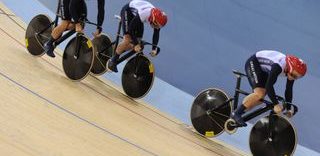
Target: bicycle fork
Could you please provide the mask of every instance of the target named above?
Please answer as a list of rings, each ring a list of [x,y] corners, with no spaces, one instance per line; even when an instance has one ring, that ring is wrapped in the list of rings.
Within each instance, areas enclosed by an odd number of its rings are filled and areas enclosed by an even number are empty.
[[[269,117],[268,132],[269,132],[268,137],[268,143],[271,143],[273,141],[274,135],[275,135],[273,130],[274,130],[275,117],[274,119],[272,116],[274,114],[273,111],[271,111],[269,116],[268,119]]]
[[[75,59],[78,59],[79,57],[80,52],[82,44],[81,43],[82,41],[80,35],[82,34],[77,34],[76,39],[76,50],[74,56]]]

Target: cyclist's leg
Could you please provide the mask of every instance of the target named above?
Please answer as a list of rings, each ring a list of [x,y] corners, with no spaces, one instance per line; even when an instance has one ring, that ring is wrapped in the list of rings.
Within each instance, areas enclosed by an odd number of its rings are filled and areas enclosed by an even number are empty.
[[[86,4],[84,0],[70,0],[69,11],[70,9],[70,14],[75,23],[76,23],[75,26],[76,31],[79,32],[83,33],[83,24],[84,23],[80,22],[87,18],[87,9]]]
[[[243,103],[243,104],[247,110],[249,110],[258,105],[261,104],[261,99],[264,99],[266,92],[265,85],[267,80],[268,74],[262,70],[258,61],[255,55],[251,56],[246,63],[245,68],[246,73],[248,76],[248,80],[250,84],[253,89],[253,93],[244,98]]]
[[[129,32],[129,25],[133,18],[134,17],[129,7],[129,4],[127,4],[122,8],[121,13],[121,19],[123,34],[124,34],[122,42],[120,43],[115,51],[115,53],[113,57],[109,60],[108,64],[108,68],[113,71],[115,72],[119,71],[117,69],[117,63],[116,63],[118,59],[122,53],[129,50],[133,48],[133,45],[131,44],[132,40],[130,35]]]
[[[51,37],[55,40],[59,39],[61,35],[62,35],[64,31],[68,29],[68,27],[71,22],[71,21],[66,20],[62,20],[60,24],[56,27],[54,28],[51,34]]]
[[[67,28],[69,30],[75,29],[75,24],[74,24],[70,22]]]
[[[57,27],[54,28],[51,35],[54,40],[58,39],[66,29],[68,29],[69,26],[71,22],[71,17],[69,9],[70,0],[63,0],[63,2],[60,7],[60,11],[62,20]]]
[[[117,61],[122,53],[129,50],[133,48],[133,45],[130,43],[132,42],[131,37],[129,34],[125,34],[122,41],[118,46],[114,55],[110,60],[108,64],[108,68],[113,71],[116,72],[118,72],[117,67]]]
[[[141,21],[140,24],[136,26],[136,28],[134,32],[130,32],[133,37],[134,35],[135,39],[132,39],[134,43],[138,43],[138,45],[137,50],[135,46],[134,51],[137,52],[141,52],[142,48],[143,48],[140,42],[142,40],[144,31],[144,25]]]
[[[118,46],[116,50],[116,55],[120,55],[124,52],[129,50],[133,48],[133,45],[131,44],[132,40],[130,35],[129,34],[125,34],[123,37],[123,40],[122,41]]]
[[[131,35],[129,33],[129,27],[130,23],[134,17],[130,9],[129,4],[126,4],[122,9],[120,14],[121,16],[122,29],[123,31],[124,37],[122,41],[118,46],[116,50],[116,54],[114,55],[120,55],[124,52],[129,50],[133,48],[133,45],[131,45],[132,39],[131,40]]]
[[[261,103],[259,99],[263,99],[266,93],[266,91],[264,87],[265,85],[267,76],[265,72],[263,72],[257,59],[253,54],[247,61],[245,67],[246,74],[248,75],[248,79],[250,84],[253,89],[253,92],[244,99],[242,105],[241,105],[232,113],[232,117],[238,124],[242,126],[246,126],[245,122],[243,121],[242,116],[245,112],[247,110],[248,110]]]
[[[68,27],[71,21],[71,18],[68,7],[70,2],[70,0],[63,0],[63,2],[60,7],[60,11],[62,20],[59,24],[59,25],[54,28],[51,34],[51,36],[48,41],[44,44],[44,49],[48,56],[53,57],[55,57],[54,52],[53,54],[54,48],[53,42],[57,40],[63,33]]]
[[[261,104],[261,99],[264,99],[266,93],[266,89],[261,87],[256,87],[258,88],[254,88],[254,89],[253,93],[252,93],[244,98],[243,103],[243,104],[247,111],[248,110],[249,110],[260,104]]]
[[[121,55],[122,53],[131,49],[133,49],[133,45],[132,43],[133,41],[132,36],[134,36],[138,39],[136,40],[141,40],[143,35],[144,30],[144,26],[143,23],[142,23],[135,27],[135,28],[134,32],[129,32],[128,30],[128,26],[124,26],[126,25],[124,23],[128,23],[127,22],[123,22],[123,27],[124,33],[124,37],[122,41],[119,45],[116,50],[116,54]]]

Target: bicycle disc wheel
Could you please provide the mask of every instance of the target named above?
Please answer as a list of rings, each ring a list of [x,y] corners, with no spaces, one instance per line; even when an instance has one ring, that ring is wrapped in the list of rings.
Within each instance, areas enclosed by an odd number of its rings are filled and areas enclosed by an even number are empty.
[[[93,66],[91,69],[91,72],[95,75],[100,75],[104,74],[107,70],[106,65],[108,60],[112,57],[113,51],[113,47],[111,44],[111,39],[106,35],[102,34],[102,35],[93,39],[92,42],[95,50],[95,54]]]
[[[249,138],[251,152],[255,156],[268,156],[272,155],[277,156],[282,156],[286,155],[288,156],[293,155],[296,147],[297,141],[297,137],[295,129],[292,125],[286,118],[276,115],[270,115],[272,116],[267,116],[259,120],[253,127],[250,134],[250,140]]]
[[[136,55],[136,56],[129,60],[125,66],[123,70],[122,77],[122,85],[125,93],[130,97],[136,99],[144,97],[149,91],[151,88],[153,84],[154,76],[154,67],[151,61],[146,57],[142,55]]]
[[[43,47],[44,43],[48,41],[51,35],[52,29],[53,29],[53,25],[51,25],[52,21],[51,20],[48,16],[41,14],[36,16],[30,21],[30,22],[26,30],[25,38],[26,46],[28,50],[29,53],[35,56],[41,56],[44,54],[44,50]],[[39,34],[38,33],[42,31],[44,31],[43,33]]]
[[[191,110],[191,115],[190,113],[192,124],[196,131],[202,135],[208,137],[214,137],[224,132],[224,126],[225,122],[229,119],[232,109],[231,102],[225,102],[229,99],[227,94],[222,91],[218,89],[212,88],[211,88],[201,92],[195,99],[192,105]],[[221,108],[208,112],[208,110],[211,110],[219,107],[220,105],[222,107]]]
[[[90,72],[92,65],[93,65],[94,53],[91,40],[83,35],[77,35],[77,37],[75,37],[69,41],[64,51],[63,58],[63,68],[65,73],[68,78],[74,81],[79,81],[85,78]],[[77,43],[77,39],[80,45],[78,56],[76,56]]]

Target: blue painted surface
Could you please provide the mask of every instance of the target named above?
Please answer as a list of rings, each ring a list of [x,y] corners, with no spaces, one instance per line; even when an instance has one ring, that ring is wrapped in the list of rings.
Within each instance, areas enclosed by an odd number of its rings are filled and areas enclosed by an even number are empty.
[[[320,123],[316,108],[318,91],[320,87],[319,74],[319,61],[315,58],[319,58],[320,40],[320,21],[318,17],[320,11],[318,8],[320,1],[314,0],[303,1],[295,0],[270,1],[254,0],[208,0],[188,1],[172,4],[172,1],[157,1],[153,0],[152,3],[164,9],[169,14],[169,22],[166,28],[161,31],[160,45],[162,52],[156,59],[152,59],[155,64],[157,76],[163,80],[156,79],[150,94],[144,99],[161,110],[169,113],[186,123],[190,123],[189,118],[189,110],[194,96],[204,88],[213,87],[223,88],[231,96],[235,83],[235,79],[231,72],[232,69],[243,70],[245,60],[257,50],[266,49],[278,50],[298,55],[307,61],[309,69],[307,76],[296,83],[294,87],[294,100],[300,107],[300,112],[293,120],[299,134],[299,145],[295,155],[320,155],[306,147],[319,151],[320,141],[320,133],[318,129]],[[26,1],[12,0],[2,0],[6,4],[27,22],[36,14],[45,12],[50,13],[41,4],[34,2],[33,9],[27,9],[21,3],[27,3]],[[127,0],[120,0],[114,1],[106,0],[106,18],[103,29],[113,37],[118,22],[112,16],[118,13]],[[219,139],[248,151],[248,134],[250,130],[250,126],[241,130],[235,135],[230,136],[226,135],[219,136]],[[96,17],[95,0],[88,0],[89,19],[95,21]],[[105,76],[120,85],[120,74],[110,74]],[[284,89],[284,80],[280,80],[277,84],[277,92],[282,93]],[[41,0],[51,9],[55,10],[56,1],[47,1]],[[146,29],[145,38],[151,40],[151,29]],[[245,80],[242,86],[249,91],[248,84]],[[89,26],[88,32],[94,31],[94,27]],[[26,0],[32,2],[34,0]]]

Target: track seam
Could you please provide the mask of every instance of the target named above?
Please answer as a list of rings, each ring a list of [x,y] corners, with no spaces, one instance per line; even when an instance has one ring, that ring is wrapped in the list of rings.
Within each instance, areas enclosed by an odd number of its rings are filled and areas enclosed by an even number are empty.
[[[16,15],[12,15],[7,13],[1,8],[0,7],[0,11],[2,11],[2,14],[5,15],[10,19],[21,28],[24,30],[27,30],[25,28],[12,18],[13,17],[18,17]]]

